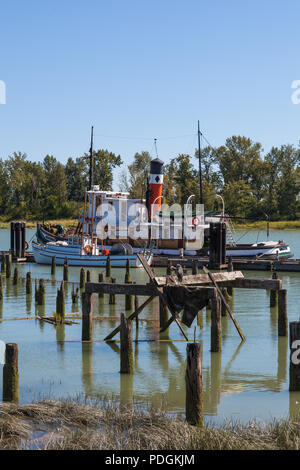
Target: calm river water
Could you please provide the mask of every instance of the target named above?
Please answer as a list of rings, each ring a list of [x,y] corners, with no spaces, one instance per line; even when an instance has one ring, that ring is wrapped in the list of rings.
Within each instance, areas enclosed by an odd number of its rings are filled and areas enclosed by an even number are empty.
[[[54,398],[71,397],[81,394],[91,397],[109,395],[123,402],[134,401],[139,404],[165,405],[170,413],[184,414],[185,404],[185,369],[186,345],[175,323],[169,329],[169,337],[173,342],[161,342],[147,341],[158,337],[158,305],[155,301],[142,313],[138,331],[133,322],[133,337],[140,341],[134,343],[134,374],[130,377],[119,374],[119,342],[110,345],[100,341],[118,324],[118,320],[110,318],[93,321],[93,343],[81,344],[81,321],[74,325],[57,327],[34,320],[6,321],[0,322],[0,341],[19,343],[20,399],[23,403],[42,398]],[[288,339],[277,337],[277,310],[269,308],[269,295],[263,290],[236,290],[231,304],[246,338],[246,342],[242,345],[230,318],[222,318],[223,338],[222,354],[210,353],[210,313],[203,310],[203,328],[197,325],[196,336],[203,346],[204,403],[206,420],[218,423],[231,419],[245,422],[251,419],[268,420],[274,417],[286,417],[300,412],[300,393],[288,393]],[[26,299],[25,283],[20,282],[17,287],[4,280],[4,300],[0,307],[0,319],[31,317],[38,312],[50,315],[55,311],[56,295],[58,284],[48,282],[46,286],[46,305],[43,313],[39,311],[32,300]],[[283,287],[288,289],[288,313],[290,321],[300,319],[300,273],[279,273],[279,278],[283,280]],[[105,317],[118,317],[124,309],[124,299],[121,295],[114,306],[108,305],[108,297],[101,301],[95,296],[93,308],[95,315]],[[290,243],[296,258],[300,258],[300,231],[271,231],[270,240],[283,239]],[[19,266],[20,275],[25,275],[27,271],[32,271],[32,277],[51,279],[50,266],[24,264]],[[9,230],[0,230],[0,250],[9,249]],[[131,269],[132,281],[147,282],[147,275],[141,269]],[[270,278],[269,272],[245,272],[245,277]],[[72,313],[71,286],[67,290],[66,313]],[[113,269],[112,274],[119,282],[124,280],[124,269]],[[80,268],[70,268],[70,281],[78,281]],[[257,232],[249,232],[240,241],[256,242]],[[191,329],[185,328],[189,337],[193,339],[195,323]],[[101,269],[93,269],[92,280],[96,280]],[[62,268],[57,267],[56,279],[62,279]],[[258,240],[266,240],[266,232],[260,232]],[[27,230],[27,240],[31,238],[35,231]],[[0,390],[2,390],[2,366],[0,366]],[[72,311],[82,311],[79,303]],[[166,269],[156,269],[156,273],[164,273]]]

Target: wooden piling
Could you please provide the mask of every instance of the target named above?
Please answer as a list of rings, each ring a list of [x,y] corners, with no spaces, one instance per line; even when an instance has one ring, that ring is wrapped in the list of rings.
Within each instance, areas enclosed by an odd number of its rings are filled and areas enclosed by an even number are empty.
[[[186,419],[188,423],[192,425],[203,426],[204,421],[203,408],[203,389],[202,366],[202,351],[201,344],[197,343],[187,344],[187,363],[185,379],[186,385]]]
[[[19,274],[17,266],[14,269],[13,281],[13,285],[17,285],[19,280]]]
[[[66,257],[64,261],[63,272],[63,280],[66,282],[70,281],[69,280],[69,273],[68,260]]]
[[[91,306],[92,299],[92,295],[88,293],[84,292],[82,295],[82,341],[91,341],[92,339],[92,304]]]
[[[134,297],[134,311],[136,311],[139,307],[139,298],[136,294]],[[137,315],[135,319],[136,323],[136,327],[138,328],[139,324],[139,320]]]
[[[112,305],[116,304],[116,295],[114,294],[110,294],[109,297],[109,304]],[[115,278],[111,278],[111,283],[116,283],[116,279]]]
[[[222,301],[221,304],[221,316],[226,317],[227,315],[227,311],[226,307]],[[221,291],[226,301],[227,299],[228,301],[228,297],[226,288],[221,288]]]
[[[31,295],[32,293],[32,285],[31,272],[27,272],[26,277],[26,294]]]
[[[63,320],[65,317],[65,297],[64,284],[64,280],[61,284],[60,288],[57,290],[56,307],[56,315],[59,320]]]
[[[52,258],[51,271],[51,275],[55,275],[56,271],[56,256],[53,256]]]
[[[288,336],[288,324],[287,305],[287,290],[285,289],[280,289],[278,292],[278,336]]]
[[[100,274],[99,272],[98,281],[99,283],[103,283],[105,279],[104,278],[104,274],[102,271]],[[103,298],[104,296],[104,294],[99,292],[98,296],[99,298]]]
[[[172,274],[171,263],[170,259],[169,261],[168,259],[167,266],[166,275],[169,276]]]
[[[91,282],[91,274],[89,270],[87,270],[86,277],[86,282],[89,282],[87,283]]]
[[[277,292],[276,290],[271,290],[270,293],[270,308],[276,307],[278,299]],[[278,279],[278,276],[276,272],[273,272],[272,277],[272,279]]]
[[[221,318],[221,303],[215,288],[214,296],[211,299],[211,352],[220,352],[221,350],[222,337]]]
[[[84,268],[81,268],[80,273],[80,289],[84,289],[85,288],[86,278],[86,274]]]
[[[38,281],[39,280],[35,279],[35,303],[39,302],[38,301]]]
[[[164,329],[169,319],[169,314],[168,309],[166,305],[159,296],[159,313],[160,325],[160,329]]]
[[[1,273],[5,273],[6,271],[5,255],[2,255],[1,262]]]
[[[296,322],[289,322],[290,342],[290,361],[289,382],[289,391],[300,391],[300,321]]]
[[[198,273],[198,261],[197,259],[193,259],[192,262],[192,273],[193,275],[197,275]]]
[[[233,266],[232,259],[233,258],[229,257],[228,262],[228,266],[227,271],[229,272],[233,272]],[[228,287],[227,290],[228,295],[231,297],[233,296],[233,289],[232,287]]]
[[[111,262],[109,254],[107,257],[106,264],[106,276],[107,278],[111,277]]]
[[[131,321],[127,319],[124,313],[121,313],[121,319],[120,342],[120,373],[125,373],[129,374],[133,372],[133,353],[132,338]]]
[[[3,283],[1,275],[0,277],[0,301],[4,300],[3,299]]]
[[[12,258],[11,254],[6,254],[8,255],[5,255],[6,274],[6,278],[10,278],[11,276],[12,262]]]
[[[14,343],[7,343],[5,351],[5,363],[3,367],[3,401],[8,402],[18,402],[19,398],[19,383],[18,360],[18,345]]]
[[[79,295],[79,288],[77,287],[75,292],[74,287],[73,285],[72,294],[72,304],[76,304],[78,303]]]
[[[44,279],[40,279],[39,284],[39,286],[37,296],[37,301],[38,305],[45,305],[45,283]]]

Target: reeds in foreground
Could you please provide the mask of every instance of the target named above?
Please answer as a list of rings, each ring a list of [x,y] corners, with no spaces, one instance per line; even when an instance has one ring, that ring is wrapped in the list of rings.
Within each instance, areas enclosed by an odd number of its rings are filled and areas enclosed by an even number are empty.
[[[120,407],[113,402],[98,404],[84,404],[77,401],[65,400],[67,401],[46,401],[20,406],[6,403],[0,404],[0,449],[58,449],[84,450],[88,449],[107,450],[219,450],[242,449],[248,450],[267,449],[271,450],[280,449],[300,450],[300,421],[284,420],[263,424],[251,423],[244,425],[229,423],[217,428],[210,425],[199,427],[190,426],[181,419],[173,419],[167,416],[165,412],[151,409],[143,410],[124,406]]]

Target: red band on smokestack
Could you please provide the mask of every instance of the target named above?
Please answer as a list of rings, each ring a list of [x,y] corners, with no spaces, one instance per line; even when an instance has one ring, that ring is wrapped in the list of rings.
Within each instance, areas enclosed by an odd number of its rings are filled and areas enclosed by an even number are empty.
[[[161,195],[162,197],[163,183],[163,163],[160,159],[156,158],[156,159],[152,160],[150,166],[149,190],[151,191],[150,200],[150,216],[152,219],[155,215],[155,213],[161,209],[162,200]],[[151,206],[155,205],[155,207]]]

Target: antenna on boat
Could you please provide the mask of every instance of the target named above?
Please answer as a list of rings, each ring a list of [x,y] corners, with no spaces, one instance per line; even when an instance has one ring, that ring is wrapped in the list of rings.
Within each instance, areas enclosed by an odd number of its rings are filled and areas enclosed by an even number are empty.
[[[201,158],[201,138],[202,134],[200,130],[200,123],[198,119],[198,148],[199,166],[199,176],[200,194],[200,204],[203,204],[203,200],[202,183],[202,177]]]
[[[91,128],[91,139],[90,156],[90,165],[89,180],[89,184],[90,190],[92,190],[94,183],[94,170],[93,153],[93,125]]]

